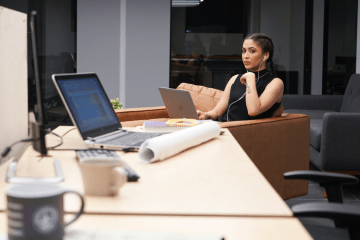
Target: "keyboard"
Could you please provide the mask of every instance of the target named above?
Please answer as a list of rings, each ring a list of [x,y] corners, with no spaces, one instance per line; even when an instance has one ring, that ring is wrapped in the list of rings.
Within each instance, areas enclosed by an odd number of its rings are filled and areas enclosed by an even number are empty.
[[[119,145],[130,146],[134,146],[138,145],[148,139],[158,136],[163,135],[160,133],[152,133],[126,132],[122,132],[118,134],[117,133],[116,137],[103,139],[100,139],[96,142],[99,143],[111,145]]]
[[[123,161],[119,155],[117,155],[115,151],[102,149],[87,149],[85,150],[76,150],[76,153],[79,160],[79,162],[94,162],[98,163],[102,161],[113,162],[118,161],[122,163],[124,163],[126,172],[128,177],[128,182],[131,182],[136,181],[140,178],[138,174],[133,170]]]

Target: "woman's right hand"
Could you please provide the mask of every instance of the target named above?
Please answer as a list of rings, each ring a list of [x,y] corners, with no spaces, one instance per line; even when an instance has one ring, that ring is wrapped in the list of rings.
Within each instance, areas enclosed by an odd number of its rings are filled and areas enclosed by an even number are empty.
[[[199,117],[199,120],[203,120],[211,118],[209,114],[207,113],[209,112],[203,112],[199,110],[197,110],[197,113]]]

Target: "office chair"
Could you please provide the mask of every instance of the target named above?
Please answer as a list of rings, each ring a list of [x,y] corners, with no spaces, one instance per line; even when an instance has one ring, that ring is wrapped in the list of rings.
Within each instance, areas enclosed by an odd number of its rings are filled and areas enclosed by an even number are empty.
[[[348,231],[348,237],[352,240],[360,239],[360,208],[357,206],[343,204],[343,192],[342,185],[352,185],[356,184],[360,181],[354,176],[336,173],[332,173],[315,171],[292,171],[284,174],[284,179],[295,179],[310,180],[318,183],[326,189],[329,203],[307,203],[295,205],[291,208],[295,217],[313,217],[328,218],[334,220],[335,226],[338,229],[332,229],[328,227],[305,226],[310,233],[316,232],[316,235],[324,237],[320,239],[328,239],[337,235],[341,235],[340,229],[347,229]],[[326,232],[326,235],[323,235],[317,230]],[[342,236],[341,239],[343,239],[347,236]]]

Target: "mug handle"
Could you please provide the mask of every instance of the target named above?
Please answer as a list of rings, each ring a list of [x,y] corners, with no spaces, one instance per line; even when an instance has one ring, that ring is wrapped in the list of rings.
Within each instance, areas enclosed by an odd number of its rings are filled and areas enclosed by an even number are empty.
[[[125,169],[122,167],[114,167],[113,170],[113,174],[115,186],[113,186],[117,189],[118,189],[124,185],[127,181],[127,175]]]
[[[74,218],[68,222],[64,224],[65,227],[72,223],[79,218],[82,213],[83,215],[84,209],[84,200],[82,196],[82,194],[81,196],[78,192],[74,191],[68,190],[64,192],[64,194],[68,193],[72,193],[76,194],[80,197],[81,201],[81,206],[80,210]]]

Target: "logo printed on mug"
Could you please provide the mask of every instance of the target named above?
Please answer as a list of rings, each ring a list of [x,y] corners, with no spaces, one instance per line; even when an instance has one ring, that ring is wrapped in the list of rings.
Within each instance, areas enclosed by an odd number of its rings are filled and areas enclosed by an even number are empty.
[[[39,208],[34,212],[33,221],[33,225],[36,230],[42,234],[46,234],[52,232],[55,228],[58,222],[59,217],[58,214],[57,209],[53,206],[46,205],[48,206],[43,206]]]

